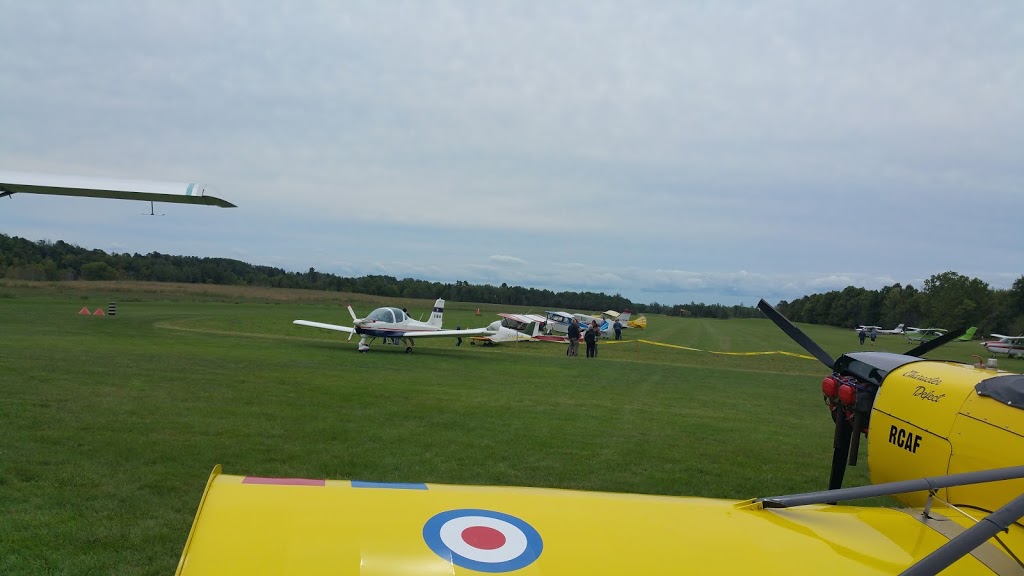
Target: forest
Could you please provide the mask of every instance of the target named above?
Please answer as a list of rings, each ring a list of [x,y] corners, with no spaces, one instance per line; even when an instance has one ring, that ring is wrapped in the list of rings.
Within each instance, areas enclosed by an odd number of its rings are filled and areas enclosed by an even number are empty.
[[[123,280],[259,286],[361,293],[379,296],[430,299],[441,297],[448,300],[524,307],[598,311],[631,309],[635,312],[720,319],[760,317],[757,307],[700,303],[672,304],[632,302],[619,294],[610,295],[599,292],[561,292],[503,284],[499,286],[474,284],[464,281],[445,283],[380,275],[345,277],[310,269],[305,272],[289,272],[279,268],[246,263],[234,259],[168,255],[155,252],[147,254],[109,253],[96,249],[87,249],[61,241],[36,241],[0,234],[0,278],[35,281],[99,280]],[[1008,290],[992,289],[986,282],[950,271],[928,277],[920,288],[899,283],[876,290],[850,286],[842,290],[804,296],[795,300],[776,303],[780,311],[793,321],[847,327],[870,324],[891,328],[902,322],[909,326],[953,328],[974,325],[983,333],[1024,334],[1024,274]]]

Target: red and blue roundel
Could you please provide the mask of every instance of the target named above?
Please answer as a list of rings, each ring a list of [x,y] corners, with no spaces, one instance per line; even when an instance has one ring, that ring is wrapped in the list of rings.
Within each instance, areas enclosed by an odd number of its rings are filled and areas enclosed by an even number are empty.
[[[526,522],[508,514],[483,509],[458,509],[439,513],[427,521],[423,528],[424,541],[432,551],[445,560],[449,560],[457,566],[482,572],[497,573],[521,569],[533,563],[542,553],[543,542],[538,532]]]

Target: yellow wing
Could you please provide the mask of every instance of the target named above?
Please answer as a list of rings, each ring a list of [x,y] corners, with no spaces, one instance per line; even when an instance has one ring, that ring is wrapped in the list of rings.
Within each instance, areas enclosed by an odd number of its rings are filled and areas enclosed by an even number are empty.
[[[263,478],[222,475],[218,466],[210,479],[178,567],[177,575],[230,574],[418,574],[469,574],[514,572],[524,574],[757,574],[762,575],[827,574],[831,576],[899,573],[949,540],[911,512],[888,509],[817,505],[768,510],[753,502],[584,492],[566,490],[414,484],[381,484],[351,481]],[[992,574],[980,560],[968,554],[942,574]],[[950,519],[945,529],[962,530],[970,522],[954,510],[932,509]],[[1023,529],[1015,525],[1003,537],[1019,547],[1024,541]]]

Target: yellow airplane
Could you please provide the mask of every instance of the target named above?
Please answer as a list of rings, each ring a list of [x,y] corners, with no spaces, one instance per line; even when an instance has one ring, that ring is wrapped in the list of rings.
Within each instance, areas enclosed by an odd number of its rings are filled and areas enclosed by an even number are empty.
[[[923,575],[1024,574],[1024,376],[976,365],[923,359],[923,355],[959,334],[956,330],[903,354],[876,352],[847,353],[835,360],[763,300],[759,308],[830,370],[822,383],[823,398],[837,425],[829,491],[740,501],[525,488],[374,483],[356,481],[225,475],[217,465],[206,485],[177,569],[179,575],[224,574],[594,574]],[[874,486],[840,488],[847,464],[856,464],[857,442],[863,434],[869,439],[868,462]],[[890,494],[909,507],[901,509],[836,505],[831,503]]]

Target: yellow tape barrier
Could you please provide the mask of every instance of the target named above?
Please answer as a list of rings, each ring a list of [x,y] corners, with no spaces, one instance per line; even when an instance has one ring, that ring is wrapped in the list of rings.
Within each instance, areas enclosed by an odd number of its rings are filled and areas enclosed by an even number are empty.
[[[600,345],[611,344],[623,344],[628,342],[637,343],[641,343],[690,351],[711,353],[712,354],[742,356],[777,355],[782,355],[811,360],[817,360],[814,356],[784,351],[735,352],[713,351],[684,346],[670,344],[642,339],[637,339],[633,340],[618,340],[602,341]]]

